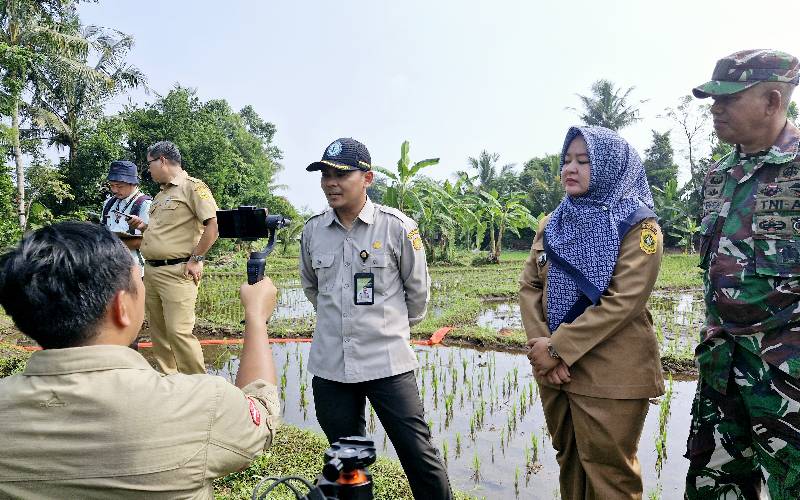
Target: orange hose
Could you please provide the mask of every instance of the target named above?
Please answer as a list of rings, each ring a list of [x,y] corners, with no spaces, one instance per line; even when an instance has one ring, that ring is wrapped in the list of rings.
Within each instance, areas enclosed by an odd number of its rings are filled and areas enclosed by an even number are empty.
[[[444,337],[453,327],[443,327],[434,332],[430,338],[426,340],[411,340],[412,344],[417,345],[435,345],[440,343]],[[243,343],[243,339],[238,338],[232,339],[203,339],[199,341],[201,345],[234,345]],[[269,343],[291,343],[295,342],[302,343],[307,343],[312,342],[312,338],[278,338],[276,339],[269,339]],[[41,350],[39,346],[13,346],[28,351],[34,351]],[[138,342],[136,345],[137,348],[150,348],[153,346],[152,342]]]

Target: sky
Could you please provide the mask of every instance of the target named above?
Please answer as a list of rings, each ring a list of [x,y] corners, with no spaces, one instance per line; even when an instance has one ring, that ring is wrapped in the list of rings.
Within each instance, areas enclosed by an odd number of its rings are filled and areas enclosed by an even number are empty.
[[[578,123],[578,94],[589,94],[592,82],[605,77],[621,88],[635,87],[630,98],[647,101],[640,106],[642,121],[620,132],[643,156],[654,130],[671,130],[677,163],[685,165],[679,132],[669,120],[658,117],[694,87],[708,80],[717,59],[744,48],[776,48],[800,56],[800,38],[796,33],[800,2],[793,0],[688,0],[654,1],[428,0],[250,1],[170,0],[104,0],[80,5],[81,22],[116,29],[133,36],[136,42],[127,60],[147,75],[151,89],[163,96],[177,84],[195,89],[201,100],[225,98],[235,110],[251,104],[262,118],[277,125],[275,144],[284,152],[284,168],[275,181],[288,187],[278,192],[297,206],[317,211],[326,207],[316,173],[307,173],[304,166],[319,159],[327,145],[338,137],[354,137],[368,146],[374,164],[393,168],[399,158],[401,142],[410,140],[412,161],[438,157],[442,162],[424,172],[437,179],[450,178],[483,150],[500,154],[499,164],[515,163],[518,168],[530,158],[560,151],[567,128]],[[135,91],[108,104],[107,113],[117,112],[123,104],[151,102],[155,97]]]

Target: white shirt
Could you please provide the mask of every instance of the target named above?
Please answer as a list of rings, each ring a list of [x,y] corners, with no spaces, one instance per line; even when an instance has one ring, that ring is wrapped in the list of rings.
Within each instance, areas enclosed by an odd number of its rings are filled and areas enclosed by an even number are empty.
[[[138,213],[131,214],[136,199],[143,194],[137,187],[129,196],[122,200],[116,199],[112,204],[105,220],[105,224],[108,229],[116,233],[128,233],[130,228],[125,218],[112,212],[117,211],[130,215],[135,215],[142,219],[146,225],[149,221],[149,211],[152,201],[148,199],[142,203]],[[143,276],[144,270],[144,262],[139,250],[130,250],[133,259],[140,266]],[[142,232],[135,229],[134,234],[141,236]]]

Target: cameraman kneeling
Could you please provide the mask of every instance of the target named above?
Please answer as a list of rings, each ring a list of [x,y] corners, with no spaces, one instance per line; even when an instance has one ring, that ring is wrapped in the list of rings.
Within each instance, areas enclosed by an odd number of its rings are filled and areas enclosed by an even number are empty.
[[[280,411],[271,352],[264,325],[275,307],[276,289],[268,278],[255,285],[242,285],[240,292],[246,315],[245,341],[235,387],[220,377],[205,375],[163,375],[153,370],[141,355],[128,347],[140,330],[144,314],[144,290],[139,270],[120,241],[107,229],[85,223],[68,222],[44,228],[26,236],[17,247],[0,258],[0,303],[21,331],[38,342],[45,349],[33,354],[24,373],[0,380],[0,498],[99,498],[122,497],[173,498],[213,498],[212,479],[244,468],[272,442]]]

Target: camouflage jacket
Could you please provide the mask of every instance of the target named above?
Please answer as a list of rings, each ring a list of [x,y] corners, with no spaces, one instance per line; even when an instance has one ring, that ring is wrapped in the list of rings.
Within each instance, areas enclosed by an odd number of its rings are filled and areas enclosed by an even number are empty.
[[[768,151],[752,155],[741,154],[737,149],[711,167],[704,184],[704,215],[701,227],[701,266],[704,270],[704,287],[706,307],[706,325],[702,333],[702,341],[696,351],[697,363],[703,380],[721,393],[725,394],[735,343],[759,356],[766,362],[795,378],[800,377],[800,150],[800,131],[788,122],[777,141]]]

